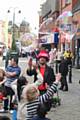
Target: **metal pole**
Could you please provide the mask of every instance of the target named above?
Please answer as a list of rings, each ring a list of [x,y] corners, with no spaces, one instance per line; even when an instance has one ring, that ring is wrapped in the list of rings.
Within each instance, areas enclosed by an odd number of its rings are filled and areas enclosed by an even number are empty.
[[[15,9],[14,7],[13,16],[13,34],[12,32],[13,36],[13,39],[15,39]]]

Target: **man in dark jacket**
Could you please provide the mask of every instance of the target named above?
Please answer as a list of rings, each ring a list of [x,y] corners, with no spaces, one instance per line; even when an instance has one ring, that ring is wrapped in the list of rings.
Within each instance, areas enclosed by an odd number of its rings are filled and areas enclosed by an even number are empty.
[[[44,93],[46,90],[46,83],[48,86],[52,86],[50,85],[55,81],[55,77],[53,69],[47,65],[48,59],[49,61],[49,56],[47,52],[45,50],[41,50],[37,57],[38,61],[37,65],[38,63],[37,67],[39,70],[39,71],[41,74],[43,78],[43,84],[39,86],[39,89],[41,93]],[[36,68],[34,68],[34,66],[32,70],[32,62],[30,59],[29,64],[29,68],[27,70],[27,74],[30,76],[34,75],[34,83],[37,79],[37,75],[38,75]]]
[[[60,72],[62,77],[61,78],[61,85],[60,90],[67,91],[68,91],[68,85],[67,80],[68,68],[68,64],[66,59],[63,58],[65,57],[61,57],[61,62],[59,66],[59,72]]]

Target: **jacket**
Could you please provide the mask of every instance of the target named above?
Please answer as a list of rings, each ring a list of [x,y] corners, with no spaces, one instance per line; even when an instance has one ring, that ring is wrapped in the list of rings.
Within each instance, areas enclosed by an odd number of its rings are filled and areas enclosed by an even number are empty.
[[[60,75],[66,76],[68,73],[68,65],[67,60],[63,59],[65,60],[62,60],[59,66],[59,72],[62,74]]]
[[[54,72],[52,68],[46,65],[44,76],[43,80],[44,78],[43,82],[44,80],[44,83],[47,83],[50,87],[55,80],[55,77]],[[34,83],[37,79],[37,72],[35,68],[33,69],[27,69],[26,73],[30,76],[34,75]],[[37,67],[40,69],[40,66]]]

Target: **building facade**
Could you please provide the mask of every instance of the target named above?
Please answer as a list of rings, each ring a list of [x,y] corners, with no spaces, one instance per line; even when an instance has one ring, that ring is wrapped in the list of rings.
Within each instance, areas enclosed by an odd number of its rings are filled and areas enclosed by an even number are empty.
[[[60,0],[46,0],[46,2],[45,3],[41,5],[41,11],[39,25],[40,23],[39,27],[40,25],[39,33],[40,31],[39,38],[40,40],[42,37],[42,40],[44,35],[44,39],[47,39],[48,43],[51,39],[52,43],[51,46],[52,46],[56,47],[53,45],[52,44],[54,44],[54,41],[52,41],[53,37],[52,39],[53,35],[52,37],[53,31],[53,29],[57,29],[55,27],[55,22],[57,18],[59,15],[59,3],[58,5],[59,1]],[[50,34],[48,35],[44,34],[47,33],[46,32]],[[52,21],[51,19],[52,17]]]
[[[42,5],[41,10],[41,14],[40,19],[41,17],[40,25],[45,21],[49,19],[51,16],[53,19],[53,21],[45,24],[44,25],[40,31],[45,32],[43,31],[50,32],[54,32],[56,28],[59,28],[59,41],[58,48],[60,48],[60,50],[64,52],[66,50],[69,48],[72,50],[74,57],[73,65],[74,64],[77,68],[79,67],[80,69],[80,0],[46,0],[46,2]],[[67,16],[67,17],[64,15],[65,16],[64,19],[57,20],[62,16],[60,15],[66,14],[64,13],[68,12],[72,14],[72,15]],[[40,38],[44,35],[46,35],[44,34],[39,36],[41,37]],[[69,34],[70,32],[70,36]]]
[[[75,26],[75,27],[77,30],[75,35],[73,39],[73,43],[74,53],[74,65],[78,68],[80,68],[80,0],[72,0],[72,8],[73,18],[73,22]]]

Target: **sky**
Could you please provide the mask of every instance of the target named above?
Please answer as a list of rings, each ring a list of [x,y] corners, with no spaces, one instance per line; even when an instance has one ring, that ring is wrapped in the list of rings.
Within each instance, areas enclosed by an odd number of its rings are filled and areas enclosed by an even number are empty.
[[[37,28],[38,30],[38,13],[40,6],[40,1],[42,0],[1,0],[0,7],[0,21],[1,19],[5,20],[3,19],[13,20],[13,15],[14,9],[15,7],[15,22],[18,24],[20,24],[21,21],[25,19],[28,23],[29,22],[33,32],[37,31],[34,29]],[[18,13],[18,10],[21,10],[21,14]],[[10,10],[10,13],[6,12],[9,10]]]

